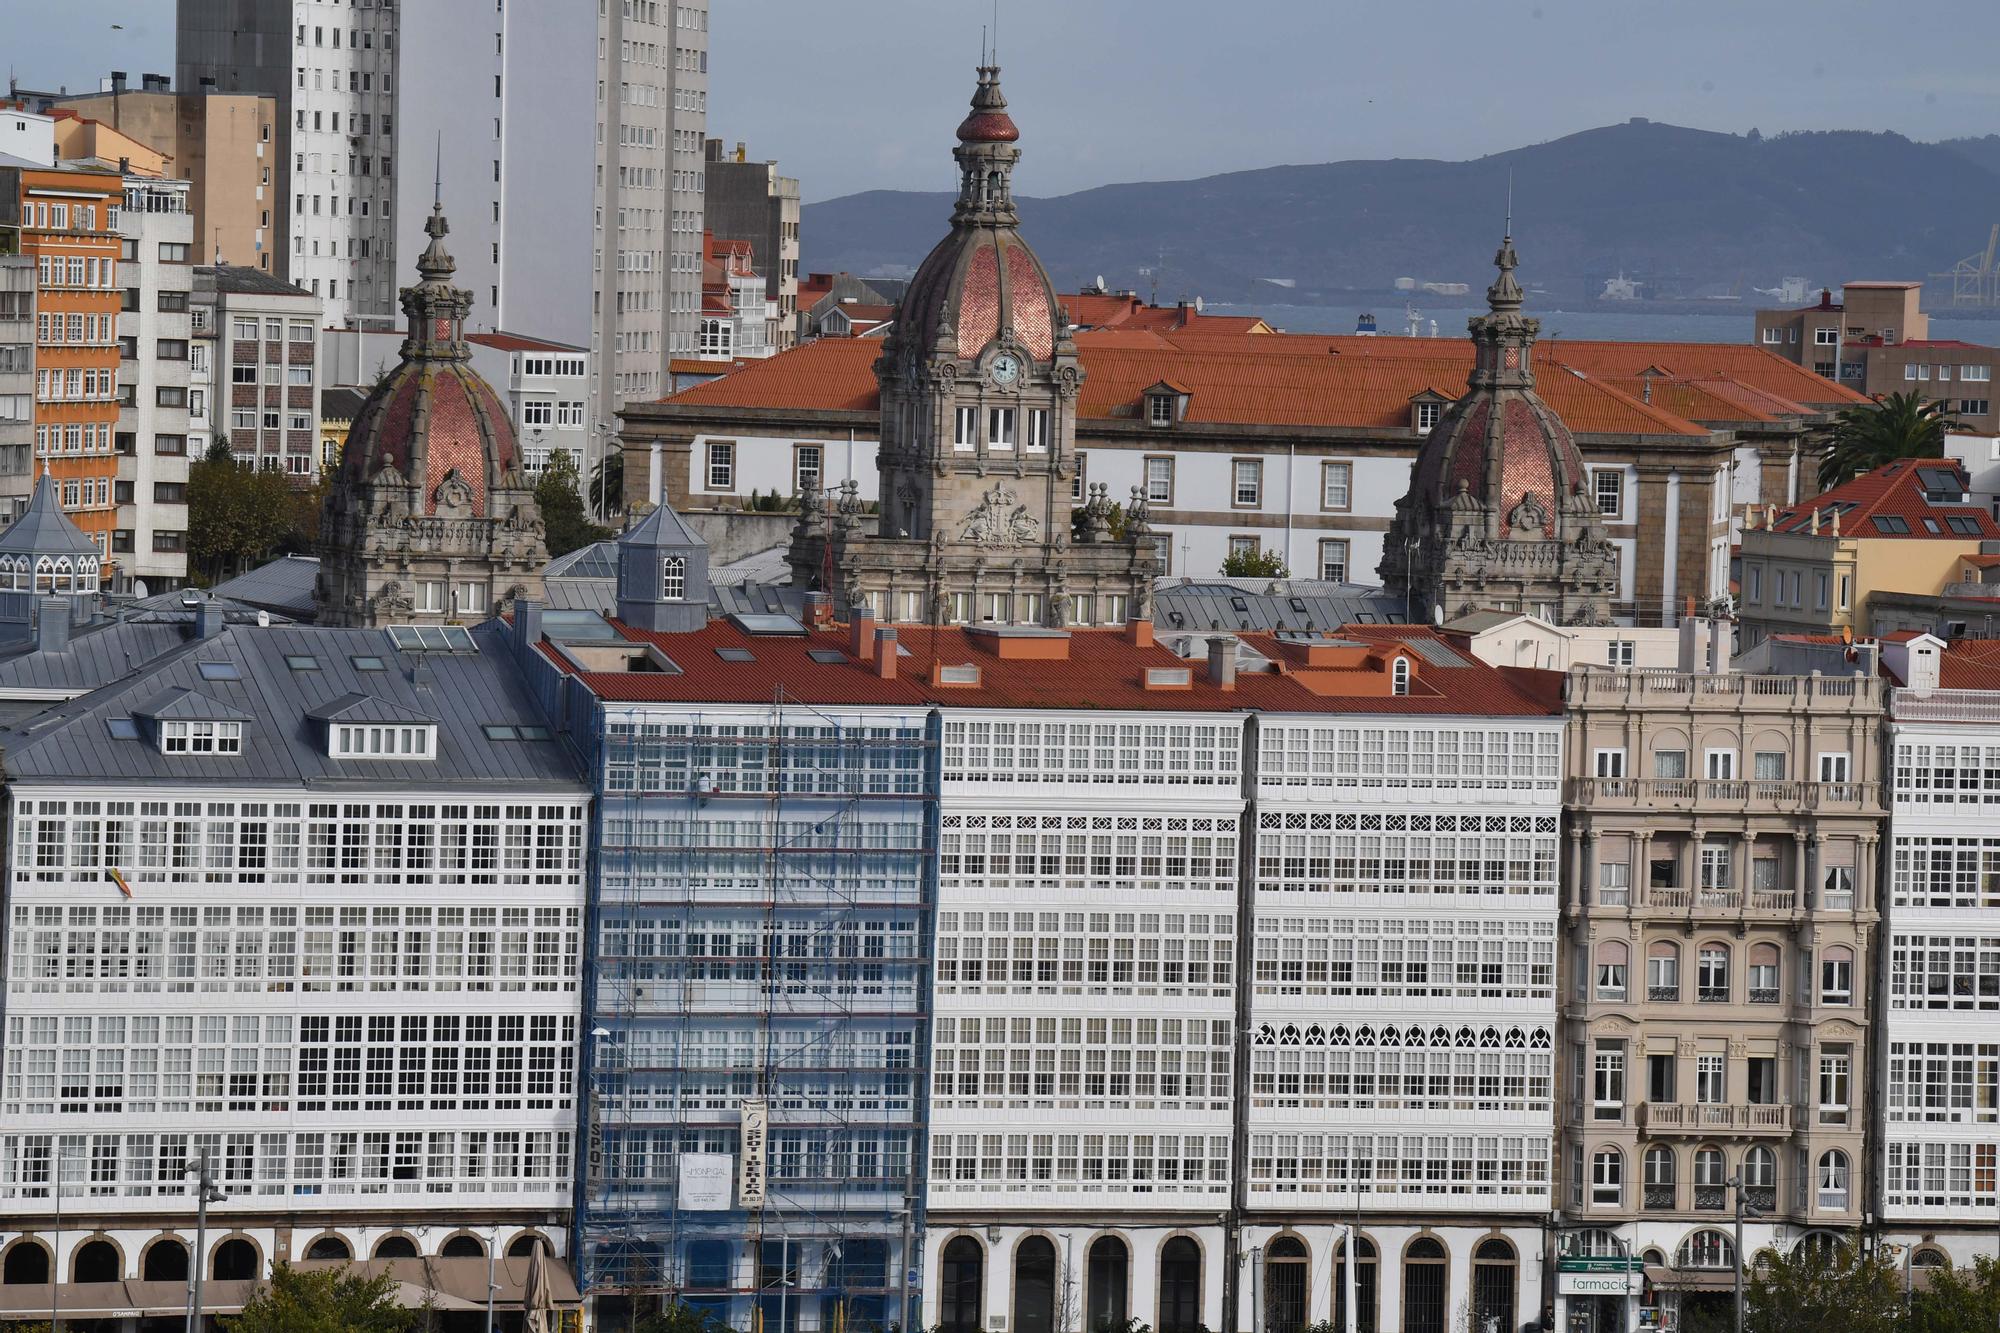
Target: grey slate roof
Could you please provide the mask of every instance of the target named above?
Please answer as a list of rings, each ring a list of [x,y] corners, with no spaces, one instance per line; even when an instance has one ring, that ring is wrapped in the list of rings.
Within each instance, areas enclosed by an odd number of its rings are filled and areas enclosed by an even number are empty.
[[[1303,579],[1219,578],[1203,580],[1161,580],[1155,587],[1154,624],[1161,631],[1263,631],[1335,628],[1345,624],[1388,624],[1405,622],[1405,602],[1377,587]]]
[[[79,629],[62,652],[38,652],[31,642],[19,645],[0,661],[0,699],[49,693],[82,694],[122,678],[190,641],[192,616],[170,616],[160,612]]]
[[[580,767],[561,739],[495,741],[483,731],[487,724],[548,724],[513,664],[506,625],[491,620],[473,632],[478,652],[399,652],[385,630],[295,626],[227,626],[207,640],[191,640],[134,675],[0,730],[6,774],[13,783],[104,786],[108,782],[177,784],[194,787],[295,786],[324,791],[483,792],[585,790]],[[313,711],[351,695],[371,696],[399,708],[436,716],[437,748],[431,759],[329,759]],[[149,739],[114,739],[109,724],[176,688],[196,692],[245,715],[240,755],[162,754]],[[241,679],[203,679],[198,662],[234,662]],[[358,668],[354,658],[380,658],[385,671]],[[293,669],[287,657],[312,658],[316,670]]]
[[[798,616],[803,608],[803,592],[788,587],[789,570],[786,547],[777,547],[722,565],[710,566],[709,603],[713,614],[776,613]],[[543,572],[546,605],[553,610],[587,610],[610,616],[616,612],[617,540],[605,540],[552,559]]]
[[[313,592],[319,569],[317,556],[287,555],[215,585],[210,595],[285,614],[295,619],[309,621],[317,615]]]
[[[132,707],[131,715],[161,720],[251,720],[251,715],[234,706],[210,697],[200,691],[184,686],[175,686],[162,691],[158,694]]]
[[[0,536],[0,553],[19,555],[83,555],[95,558],[99,554],[96,545],[62,512],[54,481],[46,468],[35,485],[28,507]]]
[[[217,290],[222,292],[305,297],[313,297],[313,293],[257,268],[239,265],[217,265],[214,269]]]
[[[320,414],[323,420],[351,421],[369,394],[367,389],[344,386],[322,388],[320,395]]]
[[[619,544],[656,547],[707,547],[706,541],[693,532],[669,506],[663,504],[657,507],[617,539]]]
[[[435,714],[404,706],[369,694],[351,692],[307,710],[307,718],[322,722],[422,724],[438,722]]]

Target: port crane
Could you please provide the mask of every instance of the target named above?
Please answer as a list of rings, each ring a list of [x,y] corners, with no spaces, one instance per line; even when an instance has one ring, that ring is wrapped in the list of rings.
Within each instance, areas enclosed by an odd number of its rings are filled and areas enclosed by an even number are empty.
[[[1933,281],[1951,283],[1951,305],[1985,307],[2000,304],[2000,272],[1995,269],[1996,248],[2000,248],[2000,222],[1992,226],[1984,252],[1971,255],[1959,261],[1949,271],[1930,275]]]

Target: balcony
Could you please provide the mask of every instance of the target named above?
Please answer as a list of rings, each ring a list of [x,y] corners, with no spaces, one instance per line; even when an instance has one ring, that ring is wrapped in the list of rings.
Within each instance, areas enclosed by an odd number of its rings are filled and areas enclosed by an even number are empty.
[[[1582,672],[1569,677],[1564,692],[1572,706],[1640,708],[1668,705],[1701,709],[1814,709],[1818,711],[1879,711],[1887,701],[1887,688],[1879,682],[1860,676],[1768,676],[1670,671]]]
[[[1880,784],[1873,782],[1813,782],[1809,781],[1604,778],[1571,778],[1567,801],[1599,811],[1667,811],[1731,813],[1862,813],[1880,809]]]
[[[1789,1135],[1793,1126],[1790,1104],[1704,1103],[1646,1103],[1638,1107],[1638,1127],[1646,1132],[1656,1134],[1684,1134],[1698,1137],[1718,1133]]]

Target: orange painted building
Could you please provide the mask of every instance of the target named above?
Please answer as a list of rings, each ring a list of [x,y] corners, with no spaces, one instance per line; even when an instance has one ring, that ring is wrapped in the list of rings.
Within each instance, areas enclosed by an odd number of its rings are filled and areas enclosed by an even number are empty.
[[[35,261],[37,271],[35,469],[51,471],[65,512],[109,556],[109,535],[116,522],[115,491],[120,352],[118,322],[123,296],[119,273],[122,246],[113,221],[124,192],[119,174],[79,166],[42,169],[22,168],[14,175],[20,192],[21,252]]]

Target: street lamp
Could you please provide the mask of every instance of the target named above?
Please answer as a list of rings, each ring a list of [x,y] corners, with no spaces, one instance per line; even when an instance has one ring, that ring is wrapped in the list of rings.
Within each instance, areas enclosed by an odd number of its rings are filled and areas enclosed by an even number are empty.
[[[1733,1275],[1734,1279],[1734,1333],[1742,1333],[1745,1314],[1743,1236],[1743,1224],[1746,1218],[1760,1218],[1765,1215],[1761,1209],[1747,1203],[1744,1197],[1740,1174],[1732,1173],[1725,1182],[1732,1192],[1734,1205]]]
[[[217,1187],[208,1153],[204,1148],[192,1169],[198,1176],[197,1192],[198,1208],[196,1245],[190,1272],[190,1288],[187,1333],[199,1333],[203,1326],[203,1271],[206,1255],[206,1221],[208,1204],[227,1201],[227,1194]]]

